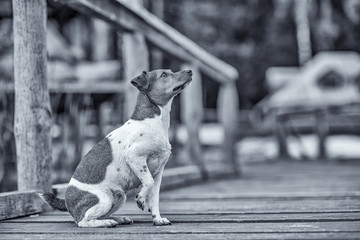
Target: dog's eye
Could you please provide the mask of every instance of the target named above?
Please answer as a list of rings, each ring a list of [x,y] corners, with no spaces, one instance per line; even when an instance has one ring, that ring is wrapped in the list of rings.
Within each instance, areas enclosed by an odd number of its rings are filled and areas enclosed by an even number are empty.
[[[161,75],[161,77],[166,77],[167,75],[166,71],[165,73],[164,71]]]

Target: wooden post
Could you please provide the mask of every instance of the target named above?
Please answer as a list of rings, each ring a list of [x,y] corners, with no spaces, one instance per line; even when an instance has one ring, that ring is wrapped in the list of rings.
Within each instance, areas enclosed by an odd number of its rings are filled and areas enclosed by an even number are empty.
[[[321,160],[323,160],[327,158],[326,143],[326,139],[328,135],[329,131],[329,125],[328,121],[326,117],[326,113],[320,111],[316,113],[316,128],[315,130],[318,137],[318,158]]]
[[[287,159],[290,157],[288,152],[287,141],[287,133],[285,125],[286,121],[286,117],[282,115],[277,115],[275,119],[275,127],[274,132],[277,140],[279,155],[278,157],[281,159]]]
[[[123,42],[122,51],[123,55],[122,58],[124,69],[123,75],[126,82],[125,103],[125,112],[124,116],[127,120],[131,115],[135,107],[138,93],[139,92],[130,82],[131,79],[141,74],[143,70],[148,71],[149,67],[149,54],[145,40],[142,34],[136,33],[122,33]]]
[[[160,50],[156,48],[152,48],[151,52],[150,53],[151,61],[150,61],[152,70],[153,69],[162,69],[163,67],[163,52]],[[159,18],[162,19],[164,18],[164,0],[154,0],[156,1],[151,1],[150,4],[151,12]]]
[[[91,52],[92,60],[95,61],[102,61],[110,59],[110,48],[109,46],[110,40],[109,40],[111,32],[111,29],[108,23],[107,23],[102,20],[96,18],[92,18],[91,20],[92,26],[92,36],[93,38],[91,42],[92,47],[91,48]]]
[[[46,51],[46,31],[47,7],[46,0],[13,0],[14,55],[15,99],[15,121],[14,125],[15,131],[17,161],[18,181],[18,190],[41,189],[47,191],[51,191],[51,139],[50,135],[51,119],[51,111],[47,84],[46,67],[47,62]]]
[[[148,71],[149,67],[149,53],[145,39],[143,35],[135,32],[131,33],[125,32],[121,34],[122,42],[122,47],[121,45],[122,53],[123,78],[126,82],[125,102],[125,106],[124,114],[125,120],[129,119],[133,112],[136,102],[138,94],[138,91],[130,82],[131,79],[141,74],[143,70]],[[132,0],[127,2],[135,5],[139,7],[143,4],[143,0]]]
[[[296,33],[298,49],[298,57],[299,63],[300,65],[304,65],[312,56],[311,40],[310,27],[308,16],[308,9],[309,1],[307,0],[303,0],[299,1],[295,1],[294,3],[295,7],[295,15],[294,13],[296,28]]]
[[[224,163],[229,165],[235,175],[240,175],[241,172],[240,165],[235,152],[236,134],[238,127],[237,123],[238,123],[239,101],[238,94],[235,82],[228,82],[221,85],[219,92],[218,101],[218,118],[222,125],[224,130],[224,137],[223,148],[225,161],[228,163]]]
[[[93,38],[91,42],[91,52],[92,60],[97,62],[98,61],[102,61],[109,60],[110,56],[111,48],[109,47],[110,41],[111,29],[109,24],[100,19],[96,18],[91,18],[92,28],[92,36]],[[104,120],[103,122],[104,115],[101,114],[103,106],[103,102],[99,107],[95,109],[96,119],[96,123],[98,130],[97,139],[100,141],[106,134],[104,127]],[[83,99],[92,97],[90,96],[83,95]],[[79,120],[81,118],[78,118],[78,122]],[[79,133],[80,135],[80,130]]]
[[[69,42],[72,47],[72,52],[74,56],[76,56],[77,61],[78,60],[82,60],[89,56],[88,55],[89,52],[88,49],[91,49],[91,45],[92,39],[88,37],[91,36],[91,31],[89,27],[88,27],[90,19],[86,16],[82,15],[77,15],[76,17],[72,18],[69,22],[64,25],[63,30],[64,34],[69,41]]]
[[[203,108],[202,89],[201,75],[199,69],[199,67],[194,64],[190,65],[183,65],[181,69],[191,69],[193,72],[193,80],[189,87],[180,95],[181,101],[181,120],[185,123],[188,134],[188,139],[186,143],[185,148],[188,154],[191,159],[199,168],[201,172],[202,178],[205,179],[208,177],[207,172],[202,156],[201,146],[199,136],[199,131],[202,121],[204,112]]]

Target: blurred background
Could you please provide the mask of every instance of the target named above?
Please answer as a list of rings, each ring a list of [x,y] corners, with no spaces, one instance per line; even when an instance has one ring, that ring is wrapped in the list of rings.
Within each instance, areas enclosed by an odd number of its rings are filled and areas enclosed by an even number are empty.
[[[236,83],[239,105],[236,114],[236,159],[240,164],[254,164],[259,162],[284,160],[291,161],[335,161],[360,160],[360,1],[353,0],[175,0],[143,0],[143,6],[210,53],[238,69],[239,77]],[[126,120],[124,112],[124,95],[112,92],[87,90],[90,84],[129,81],[124,78],[123,45],[124,41],[123,34],[101,20],[89,17],[53,1],[48,1],[47,43],[48,53],[48,82],[53,87],[50,95],[53,114],[52,139],[53,183],[63,183],[68,181],[81,158],[91,147],[108,133]],[[12,0],[0,0],[0,192],[16,190],[16,156],[13,123],[14,119],[13,68]],[[222,164],[223,154],[220,150],[224,137],[222,126],[219,122],[217,111],[220,84],[202,73],[202,99],[204,111],[199,133],[204,165],[211,165],[215,162]],[[184,151],[188,136],[182,120],[180,97],[173,102],[170,138],[173,148],[172,158],[168,163],[167,168],[192,165],[195,161],[188,157]],[[177,71],[181,69],[181,62],[148,44],[150,69],[162,68]],[[69,83],[76,83],[77,90],[61,87]]]

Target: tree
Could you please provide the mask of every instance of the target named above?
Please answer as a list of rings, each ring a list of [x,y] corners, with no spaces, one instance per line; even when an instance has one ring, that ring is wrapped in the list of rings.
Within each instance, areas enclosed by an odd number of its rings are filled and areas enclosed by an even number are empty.
[[[299,64],[303,65],[312,57],[311,42],[310,29],[308,15],[308,0],[295,0],[295,4],[294,8],[295,14],[294,14],[296,26],[297,34],[296,32],[298,50],[298,54]]]

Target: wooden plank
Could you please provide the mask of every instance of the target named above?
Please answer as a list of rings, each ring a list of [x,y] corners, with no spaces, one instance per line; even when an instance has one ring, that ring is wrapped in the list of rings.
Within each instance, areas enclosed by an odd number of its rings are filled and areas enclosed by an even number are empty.
[[[218,118],[223,126],[224,132],[224,137],[223,146],[222,146],[227,167],[230,168],[235,175],[240,175],[241,171],[239,162],[235,152],[235,144],[237,140],[237,131],[238,127],[237,122],[237,114],[239,110],[239,99],[236,85],[234,82],[225,84],[220,87],[218,99]]]
[[[273,223],[286,222],[335,222],[360,221],[360,211],[356,212],[323,213],[297,213],[275,214],[270,213],[250,214],[229,213],[215,214],[206,213],[200,214],[162,214],[162,216],[171,219],[172,223],[226,223],[268,223],[275,222]],[[74,221],[70,214],[56,214],[56,212],[44,215],[19,218],[3,221],[9,223],[44,223],[48,224],[53,223],[73,223]],[[152,220],[149,214],[133,214],[127,216],[133,219],[135,223],[152,223]],[[112,216],[118,217],[123,215],[119,213]]]
[[[328,213],[351,212],[358,212],[360,208],[360,203],[359,199],[355,199],[349,200],[345,199],[339,200],[306,199],[300,200],[229,200],[215,201],[211,200],[191,201],[193,200],[185,201],[168,201],[160,197],[160,209],[162,214],[168,214],[172,215],[177,214],[197,214],[201,215],[205,213],[208,214],[261,214],[267,213],[270,214],[309,213]],[[147,212],[142,212],[137,206],[132,196],[118,212],[125,215],[140,214],[147,214]],[[57,214],[62,214],[58,212]]]
[[[169,209],[164,202],[161,202],[161,213],[168,216],[175,215],[192,215],[192,214],[200,216],[205,215],[233,215],[256,214],[278,214],[282,215],[291,214],[320,214],[343,213],[345,214],[350,213],[359,213],[359,208],[353,204],[355,206],[351,207],[342,209],[340,207],[327,209],[325,208],[316,209],[314,202],[312,208],[304,208],[304,210],[291,208],[286,209],[287,206],[278,207],[273,209],[270,207],[277,204],[275,203],[270,204],[269,207],[264,208],[264,203],[259,204],[260,208],[256,210],[255,206],[251,206],[249,205],[241,209],[234,209],[231,211],[219,209],[208,209],[205,211],[202,209],[194,208],[196,209],[189,210],[188,206],[181,209],[183,212],[172,209]],[[127,215],[131,216],[142,215],[149,216],[147,212],[143,212],[136,208],[136,203],[132,202],[128,203],[119,210],[118,214],[123,215]],[[50,212],[50,216],[59,216],[68,215],[68,213],[64,212]],[[48,213],[42,213],[42,216],[46,215]],[[316,204],[322,203],[319,200]],[[243,202],[238,202],[238,204],[243,204]],[[229,203],[233,205],[234,201]],[[197,206],[200,204],[196,203],[195,205]],[[190,204],[185,203],[185,206]],[[215,205],[214,203],[210,208]],[[204,204],[208,204],[205,201]]]
[[[140,223],[136,224],[119,226],[112,228],[80,228],[74,223],[41,224],[37,223],[0,223],[0,227],[2,234],[8,233],[25,234],[23,233],[36,234],[46,233],[61,234],[112,234],[121,232],[121,234],[131,233],[144,234],[178,234],[193,234],[220,233],[227,234],[250,233],[326,233],[349,232],[356,232],[360,234],[359,226],[360,222],[358,221],[353,221],[349,222],[308,222],[304,223],[300,222],[268,223],[225,223],[221,224],[217,223],[189,223],[173,224],[169,226],[156,227],[151,224],[153,223]]]
[[[203,193],[195,194],[187,193],[183,194],[179,193],[167,193],[163,194],[162,199],[168,201],[201,201],[206,200],[210,201],[235,200],[303,200],[307,199],[312,200],[334,200],[353,199],[351,200],[360,199],[360,192],[358,191],[356,192],[341,192],[337,193],[327,192],[318,192],[314,193],[310,192],[297,192],[293,193],[275,192],[270,192],[266,193],[262,192],[256,193],[236,193],[238,192],[230,193]]]
[[[217,212],[215,213],[224,212],[228,213],[231,212],[245,212],[243,213],[254,212],[256,213],[263,212],[275,213],[280,212],[304,212],[339,211],[346,210],[357,211],[360,207],[360,202],[358,199],[352,200],[310,200],[306,199],[304,200],[284,200],[280,201],[274,200],[256,200],[258,201],[250,200],[246,200],[238,201],[240,200],[208,201],[204,200],[200,201],[162,202],[159,208],[165,213],[173,213],[194,212],[198,213],[207,212]],[[123,208],[123,212],[132,212],[130,207],[127,209]]]
[[[34,214],[41,212],[43,209],[44,204],[43,202],[36,193],[36,191],[25,191],[21,192],[17,191],[13,191],[15,192],[0,193],[0,220],[12,218]]]
[[[77,64],[74,68],[75,72],[74,73],[74,77],[78,82],[89,85],[102,83],[103,82],[115,83],[119,81],[122,66],[117,59],[113,60],[108,60],[88,62],[89,61],[82,61]],[[48,79],[53,82],[57,83],[67,82],[62,79],[56,80],[56,79]],[[55,78],[59,75],[59,70],[55,72],[54,77]],[[55,71],[57,65],[53,63]]]
[[[185,144],[185,148],[188,156],[195,165],[196,163],[199,168],[203,179],[208,179],[208,173],[203,159],[201,146],[199,136],[199,130],[202,122],[204,110],[203,108],[202,89],[202,84],[201,75],[198,66],[193,64],[185,64],[180,67],[184,70],[192,69],[193,75],[193,80],[189,87],[180,95],[181,105],[181,115],[182,121],[186,126],[188,137],[188,139]]]
[[[184,187],[192,184],[201,182],[201,174],[197,166],[193,166],[189,166],[172,168],[168,169],[165,169],[162,182],[161,187],[162,190],[175,189],[175,188]]]
[[[77,82],[72,83],[49,83],[49,93],[62,93],[85,94],[116,94],[125,92],[125,87],[123,82],[112,82],[90,83],[92,84]],[[10,93],[14,93],[14,84],[8,83],[0,82],[0,92]]]
[[[119,82],[103,82],[99,83],[93,83],[89,84],[83,83],[71,83],[55,84],[51,84],[49,87],[49,91],[52,93],[72,93],[77,94],[75,93],[82,94],[115,94],[124,93],[125,91],[125,87],[123,83]]]
[[[15,103],[15,115],[14,132],[16,144],[18,186],[18,190],[42,189],[47,191],[51,190],[51,139],[50,132],[52,115],[50,105],[47,83],[47,76],[46,34],[47,4],[45,0],[13,0],[14,55]]]
[[[56,240],[65,238],[68,240],[101,240],[116,239],[120,240],[137,239],[153,239],[176,240],[190,239],[207,240],[217,240],[221,239],[236,240],[240,239],[247,240],[256,240],[263,239],[270,240],[287,239],[302,240],[306,239],[317,240],[321,239],[326,240],[338,239],[347,240],[358,240],[359,232],[354,232],[318,233],[268,233],[234,233],[230,234],[218,233],[205,234],[191,233],[174,233],[164,234],[148,233],[146,234],[134,232],[129,234],[119,233],[93,234],[88,234],[84,233],[80,234],[33,234],[0,234],[3,239],[16,240],[32,239],[36,240],[41,239],[51,239]]]
[[[58,61],[53,61],[48,63],[48,71],[49,87],[50,91],[55,91],[58,89],[55,87],[64,85],[65,88],[67,85],[82,86],[88,92],[86,88],[93,89],[97,91],[92,85],[94,84],[101,87],[100,83],[111,84],[115,84],[119,80],[122,67],[118,60],[107,60],[105,61],[92,62],[84,61],[80,62],[75,66],[71,66],[66,63]],[[14,86],[12,82],[5,82],[0,80],[0,92],[10,93],[14,93]],[[113,92],[117,90],[110,90],[108,91]]]
[[[123,30],[142,33],[146,38],[150,42],[162,50],[186,62],[192,62],[196,61],[202,71],[215,80],[220,82],[237,80],[238,76],[237,70],[233,67],[212,55],[203,49],[167,24],[143,8],[122,0],[104,0],[100,1],[94,0],[74,0],[70,1],[64,0],[56,0],[83,13],[92,16],[96,16],[106,21],[114,26]]]
[[[319,163],[305,162],[282,162],[278,163],[244,166],[246,170],[243,178],[218,181],[162,193],[160,205],[162,215],[172,221],[173,225],[164,227],[153,227],[149,212],[139,210],[132,196],[114,216],[120,216],[127,215],[133,218],[135,222],[132,226],[120,226],[110,229],[81,229],[77,227],[69,213],[56,211],[24,218],[8,220],[0,222],[0,239],[44,239],[48,238],[59,239],[126,239],[159,239],[259,239],[357,239],[360,234],[360,219],[359,164],[340,164],[328,162]]]

